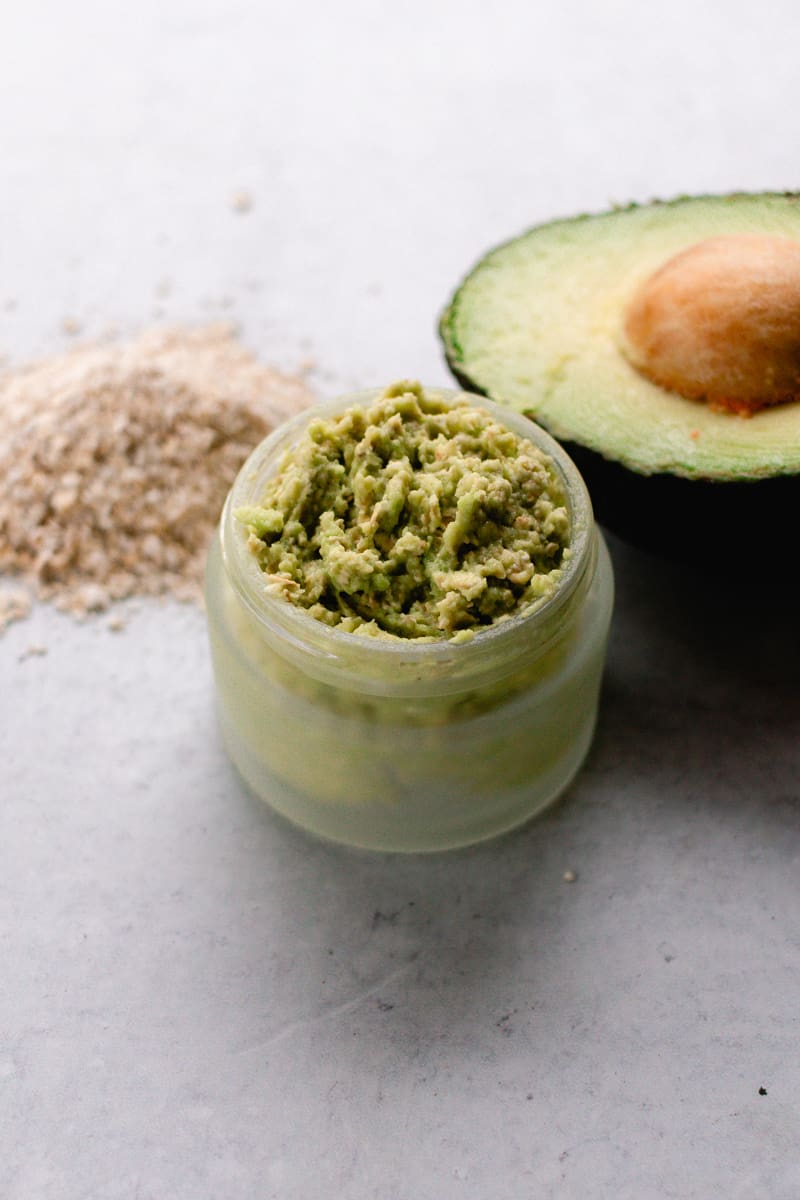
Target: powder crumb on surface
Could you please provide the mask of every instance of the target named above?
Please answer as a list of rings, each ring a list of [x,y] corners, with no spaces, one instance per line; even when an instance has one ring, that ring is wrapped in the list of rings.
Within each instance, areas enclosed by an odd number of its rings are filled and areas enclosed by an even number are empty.
[[[569,870],[564,871],[562,878],[564,882],[571,883],[575,882],[578,878],[577,874],[578,873],[571,869],[567,869]]]
[[[116,633],[124,631],[127,626],[127,623],[123,617],[118,615],[115,615],[110,618],[107,623],[107,627],[109,631]]]
[[[251,194],[244,190],[238,190],[231,195],[231,208],[236,212],[242,214],[249,212],[253,206],[253,199]]]
[[[47,655],[48,651],[47,645],[39,644],[31,644],[24,649],[17,659],[21,662],[34,657],[42,657]]]
[[[62,331],[69,336],[76,336],[81,332],[82,328],[81,322],[72,317],[67,316],[62,320],[61,325]]]
[[[207,546],[228,489],[247,454],[277,424],[314,400],[302,381],[263,365],[237,340],[230,324],[219,323],[194,330],[156,328],[132,342],[113,346],[81,346],[56,357],[0,375],[0,477],[6,483],[0,494],[0,573],[21,578],[38,597],[79,618],[133,595],[167,595],[185,601],[199,601]],[[29,592],[0,592],[0,627],[27,614],[32,604]]]
[[[26,618],[30,614],[32,607],[32,596],[28,591],[17,588],[0,591],[0,634],[12,622]]]

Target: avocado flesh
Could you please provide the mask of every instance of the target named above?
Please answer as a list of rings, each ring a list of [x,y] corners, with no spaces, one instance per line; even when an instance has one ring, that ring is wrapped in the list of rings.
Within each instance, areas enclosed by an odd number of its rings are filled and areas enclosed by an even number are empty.
[[[620,340],[626,304],[642,282],[673,255],[706,238],[747,232],[800,239],[800,196],[765,194],[688,198],[560,221],[536,228],[487,254],[462,284],[442,317],[440,329],[450,367],[464,385],[529,414],[572,450],[580,466],[591,474],[591,460],[575,450],[582,448],[640,475],[677,476],[687,480],[750,481],[800,474],[800,404],[796,402],[768,407],[747,418],[715,410],[650,383],[622,356]]]

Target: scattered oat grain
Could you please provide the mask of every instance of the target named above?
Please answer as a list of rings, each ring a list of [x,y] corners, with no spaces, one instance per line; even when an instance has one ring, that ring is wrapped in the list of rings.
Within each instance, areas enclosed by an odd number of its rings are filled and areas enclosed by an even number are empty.
[[[241,214],[249,212],[253,206],[253,200],[252,196],[248,191],[240,190],[233,193],[231,200],[231,206],[234,211]]]
[[[572,883],[577,880],[577,873],[573,870],[569,869],[564,872],[562,877],[564,882]]]
[[[32,606],[32,597],[29,591],[17,588],[0,591],[0,634],[12,622],[26,618],[30,613]]]
[[[42,644],[31,644],[19,655],[17,660],[21,662],[33,657],[42,657],[48,654],[48,647]]]

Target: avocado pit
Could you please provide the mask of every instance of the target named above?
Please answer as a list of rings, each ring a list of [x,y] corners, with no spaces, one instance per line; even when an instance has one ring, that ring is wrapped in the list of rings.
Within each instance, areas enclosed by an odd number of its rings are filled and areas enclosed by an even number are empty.
[[[749,415],[764,407],[800,400],[800,242],[784,237],[743,234],[708,238],[673,256],[642,283],[630,299],[624,315],[622,351],[633,366],[651,382],[691,400],[705,400],[710,407]]]

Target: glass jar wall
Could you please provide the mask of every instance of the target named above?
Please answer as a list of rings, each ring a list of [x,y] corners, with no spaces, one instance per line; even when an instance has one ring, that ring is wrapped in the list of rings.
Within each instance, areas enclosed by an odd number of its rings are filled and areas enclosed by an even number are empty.
[[[487,627],[469,640],[417,642],[399,638],[360,637],[323,624],[281,598],[265,595],[263,574],[247,543],[247,531],[232,516],[237,507],[257,503],[284,452],[296,442],[312,415],[302,413],[259,445],[242,469],[227,500],[207,566],[207,610],[220,725],[230,757],[250,788],[287,818],[321,836],[366,848],[396,851],[432,851],[469,844],[506,831],[544,808],[568,785],[587,753],[594,728],[613,594],[609,555],[593,520],[589,498],[577,470],[560,447],[532,422],[476,396],[470,402],[489,409],[497,420],[550,454],[565,487],[571,522],[570,554],[555,592],[538,607]],[[362,393],[313,411],[316,417],[373,400],[377,393]]]

